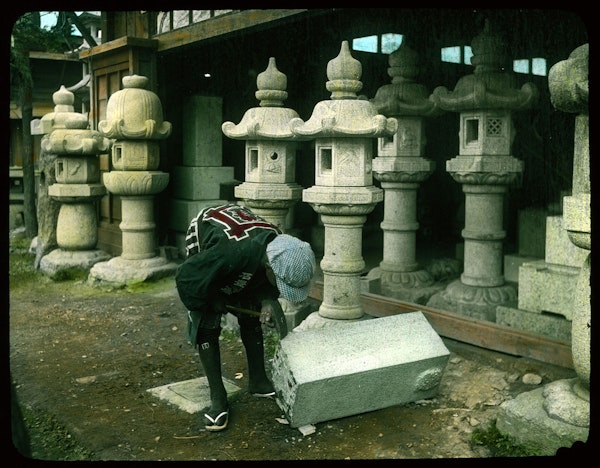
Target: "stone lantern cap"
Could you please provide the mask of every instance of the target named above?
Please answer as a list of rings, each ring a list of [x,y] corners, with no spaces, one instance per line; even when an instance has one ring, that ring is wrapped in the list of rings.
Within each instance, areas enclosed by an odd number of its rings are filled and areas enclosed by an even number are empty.
[[[89,125],[88,121],[85,115],[74,111],[74,94],[62,85],[60,89],[53,94],[54,111],[46,114],[42,118],[37,121],[35,127],[32,121],[32,134],[48,134],[57,129],[72,128],[83,129],[87,129]]]
[[[38,121],[37,129],[32,129],[32,134],[45,134],[40,143],[41,148],[48,153],[62,155],[81,156],[92,156],[109,150],[112,142],[97,131],[91,130],[86,116],[74,111],[74,94],[63,86],[53,94],[54,112],[46,114]]]
[[[524,84],[519,90],[516,86],[516,79],[514,73],[506,71],[509,62],[506,50],[506,44],[502,36],[493,31],[488,20],[486,20],[484,29],[480,35],[474,38],[471,45],[473,52],[472,63],[475,67],[474,74],[461,77],[452,93],[442,86],[436,88],[430,98],[444,110],[459,112],[467,110],[486,109],[527,110],[537,103],[539,93],[537,87],[531,83]]]
[[[378,114],[376,109],[371,102],[358,98],[356,93],[362,89],[360,78],[362,74],[362,67],[359,61],[353,58],[350,53],[348,41],[343,41],[339,55],[334,59],[330,60],[327,67],[327,76],[329,80],[326,84],[326,88],[332,93],[331,100],[318,102],[309,120],[305,123],[299,118],[293,119],[290,123],[292,131],[295,135],[307,137],[367,137],[376,138],[384,136],[392,136],[397,130],[397,120]]]
[[[260,100],[260,107],[250,108],[244,115],[240,123],[236,125],[232,122],[223,122],[222,127],[223,133],[228,137],[234,139],[271,139],[286,140],[299,139],[290,129],[289,122],[293,119],[299,117],[295,110],[284,107],[284,101],[288,95],[286,90],[287,84],[287,77],[277,69],[275,57],[270,57],[267,69],[257,76],[257,90],[255,94],[256,98]]]
[[[122,78],[123,89],[116,92],[109,98],[106,110],[106,120],[99,121],[98,128],[101,133],[109,138],[118,139],[165,139],[171,134],[171,123],[163,120],[162,105],[157,95],[150,90],[144,89],[148,86],[149,80],[146,76],[130,75]]]
[[[403,41],[399,48],[389,55],[388,61],[389,65],[387,72],[392,79],[391,84],[384,85],[379,88],[371,102],[380,113],[389,117],[396,116],[420,116],[425,117],[441,115],[443,112],[436,102],[429,99],[429,92],[424,85],[420,84],[415,81],[420,71],[419,55]]]
[[[588,114],[589,98],[589,44],[585,44],[575,49],[570,55],[568,59],[557,63],[550,68],[548,75],[548,83],[551,96],[551,101],[554,107],[564,112]]]

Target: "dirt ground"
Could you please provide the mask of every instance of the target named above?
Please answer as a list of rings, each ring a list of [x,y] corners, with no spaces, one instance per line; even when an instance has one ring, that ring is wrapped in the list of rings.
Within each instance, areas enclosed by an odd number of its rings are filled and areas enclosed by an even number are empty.
[[[53,281],[25,267],[14,273],[11,262],[9,331],[11,380],[28,429],[30,457],[37,460],[66,459],[45,441],[40,421],[52,421],[54,431],[60,431],[81,459],[114,461],[265,460],[310,460],[488,458],[493,456],[489,449],[472,442],[472,432],[487,429],[493,422],[503,401],[557,379],[575,377],[574,371],[523,358],[502,354],[444,339],[451,354],[436,398],[317,424],[314,434],[304,436],[299,430],[282,423],[283,414],[274,400],[253,398],[246,390],[245,376],[246,364],[241,339],[231,332],[221,342],[224,377],[236,382],[243,389],[231,403],[230,422],[226,431],[215,433],[204,432],[199,414],[190,414],[150,394],[147,389],[203,376],[198,356],[186,339],[185,310],[177,295],[172,278],[127,289],[92,287],[82,280]],[[524,383],[523,378],[527,373],[541,377],[539,383]]]

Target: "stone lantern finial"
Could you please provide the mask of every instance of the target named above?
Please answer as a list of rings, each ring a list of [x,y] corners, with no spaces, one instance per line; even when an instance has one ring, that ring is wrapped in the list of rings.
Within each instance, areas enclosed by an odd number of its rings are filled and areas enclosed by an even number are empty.
[[[504,71],[509,61],[509,57],[507,44],[504,37],[493,30],[488,19],[486,19],[483,31],[472,40],[471,47],[474,54],[470,62],[475,66],[474,74],[494,71]]]
[[[387,69],[387,73],[392,79],[392,84],[396,84],[406,82],[413,82],[418,77],[420,69],[419,62],[419,54],[403,42],[398,49],[397,49],[389,55],[388,60],[389,68]]]
[[[348,41],[343,41],[341,47],[339,55],[335,58],[329,61],[327,67],[327,76],[329,81],[326,84],[326,89],[331,92],[331,99],[357,99],[356,93],[362,89],[362,83],[360,80],[362,73],[362,66],[360,62],[352,57],[349,49],[349,45]]]
[[[59,90],[53,93],[53,101],[56,106],[63,106],[66,108],[54,109],[58,111],[74,112],[74,106],[73,108],[74,100],[74,94],[66,89],[64,85],[61,85]]]
[[[257,77],[257,90],[255,93],[256,98],[260,101],[260,107],[283,107],[284,101],[289,96],[286,90],[287,86],[287,76],[278,70],[276,65],[276,61],[274,57],[270,57],[267,69],[259,74]]]

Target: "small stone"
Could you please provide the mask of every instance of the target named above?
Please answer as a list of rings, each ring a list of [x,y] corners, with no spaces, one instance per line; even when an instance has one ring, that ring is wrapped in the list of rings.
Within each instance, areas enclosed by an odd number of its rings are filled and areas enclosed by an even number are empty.
[[[530,373],[526,373],[522,378],[523,383],[529,385],[539,385],[542,381],[542,377],[536,374]]]
[[[312,434],[316,432],[316,427],[313,425],[309,425],[302,426],[298,428],[301,433],[305,436]]]

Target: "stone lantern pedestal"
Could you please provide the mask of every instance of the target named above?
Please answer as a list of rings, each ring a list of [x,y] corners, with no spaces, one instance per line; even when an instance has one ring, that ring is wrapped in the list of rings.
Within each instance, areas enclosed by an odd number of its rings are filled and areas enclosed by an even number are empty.
[[[371,270],[367,276],[367,283],[371,292],[416,303],[425,303],[430,296],[443,287],[435,286],[432,276],[418,264],[416,253],[416,235],[419,225],[416,214],[417,208],[417,192],[420,184],[430,176],[435,167],[435,163],[422,157],[426,141],[424,129],[424,118],[442,114],[436,104],[429,99],[429,94],[424,86],[414,82],[419,72],[418,55],[403,42],[399,48],[389,56],[388,74],[392,77],[392,83],[382,86],[371,101],[379,112],[398,121],[398,131],[391,137],[379,137],[378,142],[378,156],[373,161],[374,177],[379,180],[384,191],[384,217],[381,227],[383,231],[383,258],[378,267]]]
[[[510,59],[505,51],[504,41],[490,29],[487,21],[484,31],[472,41],[474,73],[461,78],[452,93],[443,87],[437,87],[431,97],[443,110],[460,112],[459,155],[446,163],[446,171],[458,182],[462,184],[465,195],[465,226],[462,232],[464,243],[464,267],[460,280],[450,283],[445,290],[432,296],[426,304],[431,307],[454,311],[479,319],[495,321],[497,306],[514,306],[517,302],[517,290],[505,281],[503,273],[502,244],[506,234],[503,228],[503,209],[504,197],[509,186],[517,181],[523,169],[523,163],[509,154],[515,131],[511,116],[512,111],[527,109],[536,103],[538,95],[537,88],[531,84],[525,84],[520,89],[516,88],[514,74],[506,71]]]
[[[59,247],[43,257],[40,262],[40,271],[53,278],[66,271],[73,269],[88,269],[97,263],[111,257],[105,252],[95,249],[98,241],[97,224],[97,208],[95,203],[107,192],[101,182],[97,155],[108,150],[111,142],[96,131],[90,129],[86,116],[75,112],[73,107],[74,95],[63,86],[54,93],[55,112],[46,115],[39,121],[39,133],[46,133],[41,143],[42,149],[47,153],[56,154],[55,166],[56,182],[48,187],[48,196],[60,203],[56,232],[56,239]]]
[[[108,101],[106,119],[99,123],[99,131],[108,137],[116,140],[112,148],[111,160],[114,171],[105,173],[103,181],[107,189],[112,193],[120,196],[122,205],[122,220],[119,226],[122,231],[122,255],[97,264],[90,271],[89,281],[94,282],[104,281],[110,283],[123,284],[161,278],[173,274],[178,265],[160,256],[156,239],[154,217],[154,196],[165,189],[169,181],[169,174],[157,170],[160,162],[158,140],[168,137],[171,131],[171,124],[163,120],[161,103],[155,94],[145,89],[149,80],[142,76],[132,75],[123,78],[123,89],[113,94]]]

